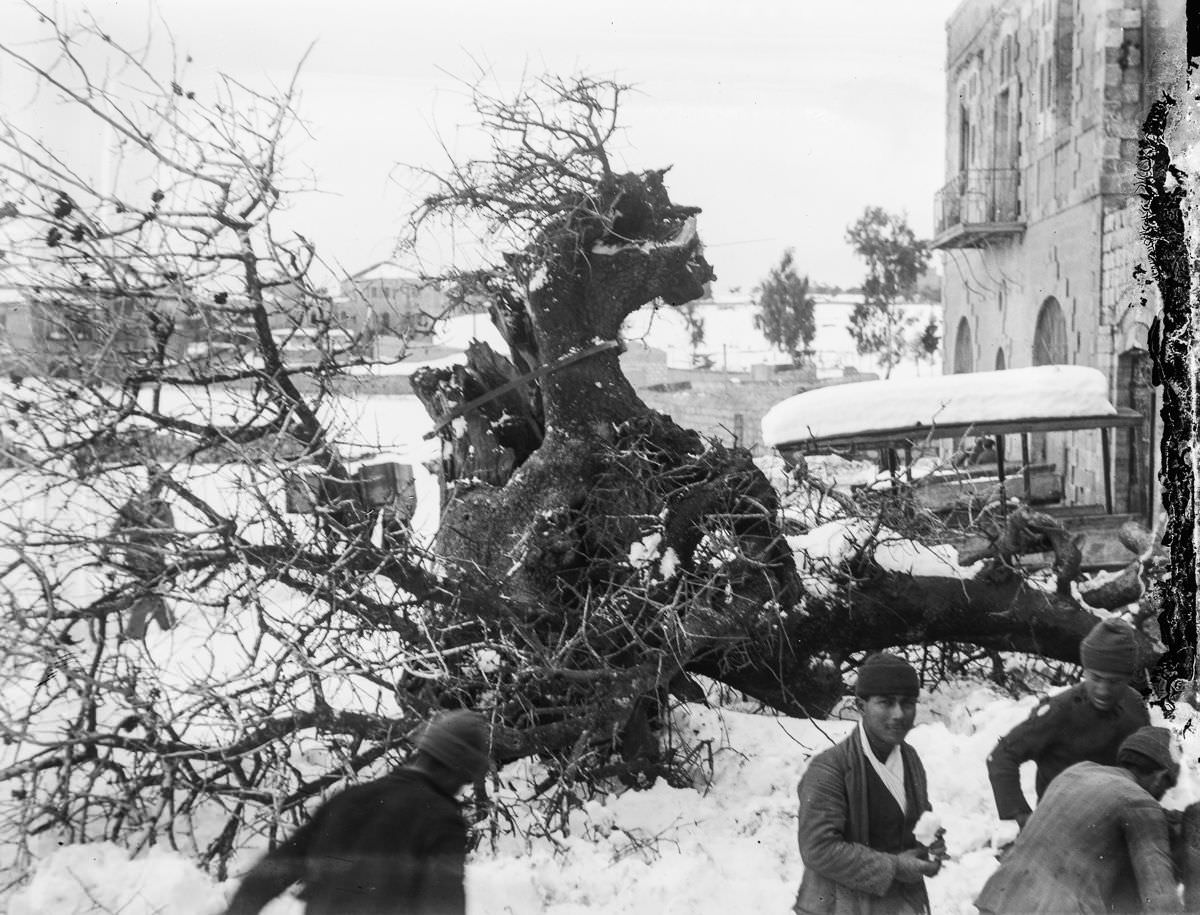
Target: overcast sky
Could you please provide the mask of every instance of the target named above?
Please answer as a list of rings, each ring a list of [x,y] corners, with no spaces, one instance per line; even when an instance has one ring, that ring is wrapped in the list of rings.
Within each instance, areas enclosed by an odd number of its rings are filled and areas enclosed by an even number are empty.
[[[352,272],[390,255],[399,226],[413,200],[403,164],[438,165],[438,134],[454,147],[460,126],[472,122],[460,81],[484,63],[502,90],[526,72],[608,76],[637,87],[624,106],[623,165],[634,170],[674,165],[667,182],[675,201],[703,207],[699,225],[722,290],[738,287],[748,293],[787,247],[795,247],[799,269],[816,280],[845,285],[858,283],[863,269],[844,243],[844,229],[870,203],[905,212],[918,235],[929,236],[933,194],[943,182],[945,21],[958,0],[688,0],[608,0],[604,3],[348,0],[107,0],[87,4],[106,29],[137,41],[155,16],[168,25],[180,52],[193,56],[192,82],[202,87],[218,69],[256,87],[285,82],[308,47],[316,42],[300,76],[302,114],[311,135],[294,141],[289,166],[312,174],[320,191],[295,201],[290,217],[331,261]],[[4,20],[10,24],[11,0],[0,0]]]

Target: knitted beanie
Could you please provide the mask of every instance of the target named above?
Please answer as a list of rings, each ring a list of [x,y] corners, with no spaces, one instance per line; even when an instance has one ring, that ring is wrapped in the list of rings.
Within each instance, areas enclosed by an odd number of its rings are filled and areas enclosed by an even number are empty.
[[[473,781],[485,774],[489,764],[490,729],[485,719],[476,712],[461,709],[442,713],[426,725],[417,736],[415,744],[417,750],[430,756],[467,781]]]
[[[1173,743],[1170,731],[1164,727],[1144,726],[1127,737],[1120,745],[1117,755],[1118,764],[1123,764],[1139,756],[1149,761],[1159,768],[1177,771],[1178,765],[1173,748]]]
[[[1135,631],[1131,624],[1120,618],[1109,618],[1098,623],[1082,641],[1080,648],[1081,663],[1085,668],[1107,673],[1130,676],[1136,673],[1139,667],[1139,651]]]
[[[877,653],[868,657],[859,668],[855,689],[855,697],[864,698],[876,695],[900,695],[916,697],[920,689],[920,680],[917,671],[904,659],[889,653]]]

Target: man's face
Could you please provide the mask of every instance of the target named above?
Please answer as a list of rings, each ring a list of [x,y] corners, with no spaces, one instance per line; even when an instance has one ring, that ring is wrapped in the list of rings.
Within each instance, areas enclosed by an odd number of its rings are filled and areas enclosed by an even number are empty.
[[[1165,794],[1177,785],[1178,775],[1178,767],[1173,766],[1168,769],[1161,769],[1152,773],[1134,773],[1135,781],[1157,801],[1161,801]]]
[[[1124,689],[1132,681],[1130,676],[1094,670],[1089,668],[1084,670],[1083,683],[1087,697],[1096,708],[1103,711],[1115,707]]]
[[[901,695],[877,695],[858,700],[864,729],[869,737],[889,747],[894,747],[902,743],[913,726],[916,707],[916,697]]]
[[[1176,770],[1163,770],[1156,776],[1155,783],[1149,790],[1156,801],[1161,801],[1164,795],[1177,784],[1178,774]]]

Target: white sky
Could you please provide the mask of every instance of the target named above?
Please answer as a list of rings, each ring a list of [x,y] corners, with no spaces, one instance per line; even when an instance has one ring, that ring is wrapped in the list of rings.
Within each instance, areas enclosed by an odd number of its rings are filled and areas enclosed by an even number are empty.
[[[316,43],[300,78],[301,111],[312,137],[297,136],[289,167],[301,175],[311,172],[320,191],[296,200],[291,218],[331,261],[353,271],[390,256],[395,235],[413,199],[401,164],[436,165],[441,161],[436,132],[453,148],[460,125],[472,123],[459,78],[470,77],[476,60],[487,65],[503,88],[526,71],[613,77],[638,87],[625,106],[625,168],[674,166],[667,183],[676,201],[702,207],[699,226],[722,291],[737,286],[747,293],[788,247],[796,247],[799,270],[815,279],[847,286],[859,282],[863,269],[844,242],[844,229],[870,203],[906,212],[918,235],[931,233],[933,193],[943,184],[945,21],[958,0],[689,0],[611,0],[601,3],[368,0],[99,0],[88,5],[106,30],[135,44],[144,38],[153,10],[171,29],[179,51],[195,58],[189,87],[204,91],[218,69],[256,87],[285,82],[310,43]],[[0,16],[11,41],[13,22],[31,19],[13,0],[0,0]],[[58,9],[79,11],[84,5],[73,0]]]

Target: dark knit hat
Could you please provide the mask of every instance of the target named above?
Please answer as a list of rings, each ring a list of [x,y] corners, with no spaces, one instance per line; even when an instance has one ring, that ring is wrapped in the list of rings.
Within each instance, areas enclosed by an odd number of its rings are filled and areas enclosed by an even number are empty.
[[[878,695],[902,695],[916,697],[920,689],[920,680],[917,671],[904,659],[889,653],[877,653],[868,657],[859,668],[855,689],[855,695],[860,698]]]
[[[467,710],[455,710],[439,714],[418,733],[415,744],[417,750],[430,756],[467,781],[473,781],[487,772],[489,761],[490,729],[485,719],[477,713]]]
[[[1085,668],[1108,673],[1131,676],[1139,669],[1139,652],[1135,630],[1129,622],[1118,618],[1109,618],[1098,623],[1082,641],[1080,648],[1081,663]]]
[[[1178,772],[1178,762],[1172,748],[1173,743],[1170,731],[1164,727],[1144,726],[1127,737],[1120,745],[1117,755],[1118,764],[1123,764],[1140,756],[1158,768]]]

